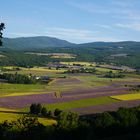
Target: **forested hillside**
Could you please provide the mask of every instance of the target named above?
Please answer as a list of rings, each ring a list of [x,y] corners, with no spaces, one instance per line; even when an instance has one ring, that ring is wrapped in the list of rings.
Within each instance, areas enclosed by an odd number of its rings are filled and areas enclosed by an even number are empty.
[[[81,44],[73,44],[66,41],[54,38],[44,37],[31,37],[27,38],[22,38],[8,39],[4,39],[3,48],[0,49],[0,57],[1,55],[0,64],[3,65],[13,65],[24,66],[45,65],[49,62],[70,61],[86,61],[91,62],[104,63],[116,65],[120,66],[123,65],[129,66],[135,68],[139,68],[140,66],[139,59],[140,61],[140,55],[139,57],[140,49],[140,42],[128,42],[130,41],[124,42],[97,42]],[[28,52],[31,53],[66,53],[75,55],[77,57],[71,58],[54,58],[47,54],[48,55],[42,55],[28,54]]]
[[[51,37],[42,36],[39,36],[35,37],[28,37],[12,38],[5,38],[3,39],[3,43],[4,47],[9,48],[13,48],[19,50],[24,49],[39,48],[54,47],[62,47],[66,46],[73,45],[73,44],[67,41]]]

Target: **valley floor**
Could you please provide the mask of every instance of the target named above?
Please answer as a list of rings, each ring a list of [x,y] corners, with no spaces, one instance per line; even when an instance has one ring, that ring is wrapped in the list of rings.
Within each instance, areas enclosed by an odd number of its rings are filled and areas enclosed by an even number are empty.
[[[27,72],[26,68],[17,72],[21,73],[26,74],[30,73],[38,75],[47,75],[51,76],[53,80],[48,84],[34,84],[28,85],[20,84],[0,83],[0,120],[3,121],[3,118],[8,119],[8,118],[13,119],[17,118],[20,112],[24,114],[29,111],[29,106],[33,103],[40,103],[48,109],[51,110],[58,108],[62,110],[68,110],[72,111],[77,112],[82,115],[85,114],[89,114],[100,113],[106,111],[111,111],[116,110],[120,107],[132,107],[136,106],[140,104],[140,97],[138,92],[131,90],[132,86],[140,85],[140,76],[136,74],[132,73],[128,73],[125,78],[107,78],[101,77],[97,74],[86,74],[82,73],[72,74],[64,73],[65,69],[55,70],[51,70],[41,67],[43,68],[32,68]],[[103,73],[109,71],[109,69],[100,68],[98,72]],[[54,123],[54,121],[45,119],[41,120],[41,117],[40,120],[50,124],[50,122]],[[13,73],[17,71],[11,71]]]

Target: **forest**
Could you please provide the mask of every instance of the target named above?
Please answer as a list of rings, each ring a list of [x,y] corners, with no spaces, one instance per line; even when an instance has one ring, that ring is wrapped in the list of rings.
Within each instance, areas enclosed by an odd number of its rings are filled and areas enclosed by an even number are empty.
[[[110,46],[112,47],[97,47],[87,46],[83,47],[79,46],[55,48],[56,47],[50,47],[43,49],[33,49],[29,48],[29,50],[18,50],[10,48],[0,48],[0,55],[2,55],[0,61],[0,65],[11,65],[27,67],[38,66],[44,66],[48,64],[50,62],[59,62],[68,61],[66,62],[72,61],[76,61],[95,62],[100,64],[104,64],[104,63],[108,64],[112,64],[118,66],[128,66],[130,67],[139,69],[140,68],[140,64],[139,62],[140,58],[139,54],[140,50],[139,51],[139,46],[130,46],[129,45],[125,47],[120,49],[121,48],[114,46],[116,47]],[[44,55],[28,54],[25,52],[44,53],[64,53],[73,54],[77,56],[74,58],[52,58],[54,57]],[[126,56],[120,55],[117,54],[127,54]]]

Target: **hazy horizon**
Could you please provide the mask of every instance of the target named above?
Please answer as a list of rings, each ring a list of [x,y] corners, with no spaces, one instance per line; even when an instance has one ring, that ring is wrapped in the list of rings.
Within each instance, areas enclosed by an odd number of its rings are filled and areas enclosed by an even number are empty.
[[[41,37],[47,37],[54,38],[62,40],[67,41],[71,43],[78,44],[90,43],[103,42],[105,43],[110,42],[114,43],[121,42],[140,42],[140,41],[131,40],[127,40],[113,41],[101,41],[103,40],[97,41],[83,42],[82,43],[72,42],[68,40],[56,37],[50,36],[22,36],[20,37],[2,37],[4,38],[13,39],[24,38],[28,38]]]

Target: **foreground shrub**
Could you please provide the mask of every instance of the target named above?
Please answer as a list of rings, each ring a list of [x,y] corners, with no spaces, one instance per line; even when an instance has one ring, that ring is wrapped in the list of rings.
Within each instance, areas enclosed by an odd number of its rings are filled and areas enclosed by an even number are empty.
[[[42,109],[42,105],[40,104],[31,104],[30,109],[30,113],[32,114],[39,115],[40,114]]]

